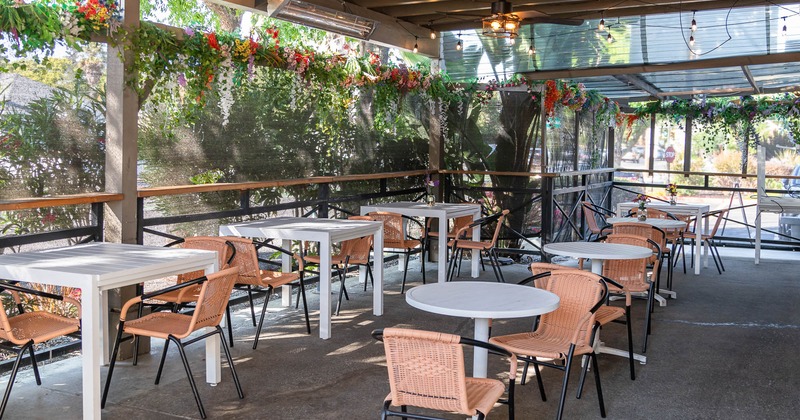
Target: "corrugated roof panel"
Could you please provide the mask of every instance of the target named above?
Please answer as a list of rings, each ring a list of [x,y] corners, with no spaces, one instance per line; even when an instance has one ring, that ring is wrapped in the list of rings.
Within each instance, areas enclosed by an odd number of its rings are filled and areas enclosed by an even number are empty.
[[[727,67],[720,68],[686,71],[677,71],[641,74],[641,77],[655,86],[664,92],[690,91],[694,90],[745,89],[751,87],[744,74],[741,67]]]

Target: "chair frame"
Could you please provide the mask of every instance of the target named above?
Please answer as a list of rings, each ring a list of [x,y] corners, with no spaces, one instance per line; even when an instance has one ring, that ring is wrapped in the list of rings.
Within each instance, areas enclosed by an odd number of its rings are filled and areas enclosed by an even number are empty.
[[[451,258],[448,264],[447,281],[451,281],[456,274],[456,270],[460,265],[460,261],[463,256],[464,249],[458,247],[459,240],[466,241],[470,240],[465,238],[467,233],[475,227],[483,227],[495,222],[497,222],[491,241],[491,245],[486,249],[470,249],[473,253],[472,258],[479,258],[482,264],[481,252],[485,252],[490,261],[497,281],[504,283],[505,281],[500,265],[496,250],[496,244],[505,219],[510,212],[509,210],[504,210],[496,214],[478,219],[457,231],[455,237],[452,241],[451,246]]]
[[[35,339],[30,339],[22,345],[16,345],[0,344],[0,348],[16,353],[16,358],[13,364],[9,379],[0,407],[0,418],[2,418],[5,410],[19,369],[25,352],[29,352],[29,359],[33,370],[36,383],[39,387],[42,383],[34,350]],[[7,290],[12,292],[29,294],[58,301],[66,301],[73,304],[77,304],[77,301],[67,299],[63,296],[23,287],[3,281],[0,284],[0,292]],[[20,314],[24,313],[24,309],[19,302],[16,306]],[[80,330],[80,325],[78,329],[74,334],[77,334]],[[4,317],[7,317],[4,312]]]
[[[164,345],[154,385],[159,385],[170,341],[174,342],[179,352],[196,403],[201,416],[205,420],[206,415],[184,348],[189,345],[203,340],[214,335],[219,335],[221,342],[225,341],[224,333],[220,325],[215,325],[214,330],[188,340],[181,340],[170,334]],[[101,399],[101,408],[105,407],[109,389],[116,362],[117,356],[121,342],[132,338],[134,336],[123,337],[126,311],[123,311],[119,322],[117,335],[112,353],[108,372]],[[205,275],[196,279],[142,295],[127,302],[124,307],[130,304],[141,304],[144,299],[152,298],[161,294],[196,285],[201,285],[209,280]],[[244,396],[241,386],[228,346],[222,345],[235,385],[239,398],[243,400]]]
[[[408,413],[406,406],[401,406],[401,411],[394,411],[390,409],[391,405],[391,400],[387,399],[384,403],[381,414],[382,420],[388,417],[393,416],[423,420],[446,420],[445,418],[429,416],[420,414]],[[510,358],[509,360],[515,360],[516,356],[512,353],[501,347],[493,344],[461,336],[458,344],[487,349],[491,353]],[[514,420],[515,414],[514,394],[515,384],[515,378],[510,378],[507,390],[507,398],[498,400],[498,402],[508,405],[509,409],[509,420]],[[377,340],[383,342],[383,329],[378,329],[371,333],[372,337]],[[478,413],[477,418],[481,420],[485,419],[486,414],[476,410]]]

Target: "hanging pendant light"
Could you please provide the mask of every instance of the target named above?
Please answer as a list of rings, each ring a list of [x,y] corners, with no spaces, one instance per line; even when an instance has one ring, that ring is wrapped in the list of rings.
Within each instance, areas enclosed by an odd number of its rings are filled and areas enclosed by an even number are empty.
[[[504,1],[494,1],[491,6],[491,16],[482,19],[483,35],[499,38],[508,38],[513,39],[517,37],[520,25],[522,19],[517,15],[512,13],[512,6],[510,2]]]

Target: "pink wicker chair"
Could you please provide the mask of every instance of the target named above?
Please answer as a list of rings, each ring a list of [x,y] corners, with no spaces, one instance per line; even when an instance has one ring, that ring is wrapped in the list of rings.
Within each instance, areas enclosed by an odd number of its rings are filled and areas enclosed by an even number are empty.
[[[33,346],[54,338],[76,333],[80,330],[80,303],[73,299],[63,296],[26,288],[5,282],[0,282],[0,293],[10,293],[16,303],[20,314],[9,317],[4,309],[0,308],[0,340],[7,343],[8,347],[16,352],[16,356],[0,408],[0,419],[3,415],[24,354],[28,351],[37,386],[42,384],[34,352]],[[68,302],[78,309],[78,318],[67,317],[43,311],[24,312],[19,297],[19,293],[27,294],[49,299]]]
[[[292,284],[299,286],[299,293],[303,302],[307,333],[311,333],[310,323],[305,292],[303,259],[290,251],[268,244],[260,244],[261,247],[268,248],[290,256],[298,263],[298,272],[285,272],[260,269],[257,250],[255,245],[251,239],[236,237],[222,237],[235,247],[236,252],[230,266],[239,268],[239,275],[235,286],[246,286],[250,300],[251,315],[253,326],[256,326],[255,313],[251,292],[253,287],[266,289],[266,294],[262,308],[261,315],[257,327],[253,345],[253,349],[257,348],[265,317],[267,306],[273,291],[279,287]]]
[[[610,225],[605,223],[605,214],[608,213],[612,215],[615,213],[606,210],[588,201],[583,201],[581,204],[585,222],[590,233],[585,240],[591,241],[611,232]],[[603,219],[604,225],[600,226],[597,221],[597,217],[601,217]]]
[[[372,235],[344,241],[340,244],[340,249],[339,253],[331,256],[331,262],[332,266],[336,271],[340,280],[340,289],[336,311],[336,315],[339,315],[343,296],[349,300],[345,285],[345,279],[349,266],[354,265],[366,267],[368,277],[373,280],[370,262],[370,253],[372,249],[374,237]],[[306,255],[304,258],[306,262],[319,265],[322,259],[317,255]],[[348,220],[375,220],[370,216],[350,216]],[[364,288],[366,290],[366,282]]]
[[[517,359],[533,364],[542,400],[547,401],[538,366],[550,367],[564,371],[564,375],[559,405],[557,413],[557,420],[562,418],[571,365],[574,357],[584,355],[590,358],[594,372],[601,414],[605,418],[605,410],[597,360],[592,345],[597,326],[595,313],[606,301],[608,289],[604,280],[598,275],[580,270],[554,270],[540,276],[549,276],[545,289],[558,295],[561,300],[559,308],[552,312],[542,315],[534,331],[494,337],[489,341],[517,355]],[[538,359],[547,359],[564,361],[563,365],[552,362],[545,362]]]
[[[647,301],[645,316],[645,324],[643,336],[642,353],[646,352],[648,335],[650,334],[651,316],[655,294],[654,283],[648,276],[648,264],[653,265],[653,274],[658,271],[661,260],[660,249],[657,243],[645,237],[622,234],[613,234],[606,237],[606,242],[639,246],[653,249],[653,256],[648,258],[627,260],[606,260],[603,265],[603,275],[619,283],[623,288],[610,287],[610,293],[625,294],[626,309],[625,307],[627,323],[630,323],[630,314],[633,294],[645,294]]]
[[[433,417],[406,412],[409,406],[484,418],[498,401],[509,404],[509,419],[514,419],[514,387],[517,369],[516,359],[513,354],[495,345],[450,334],[409,329],[388,328],[373,331],[372,336],[384,342],[390,386],[390,392],[384,402],[382,417],[393,416],[420,419],[436,419]],[[510,358],[508,398],[504,401],[500,399],[506,390],[502,381],[495,379],[466,377],[462,344],[481,347]],[[392,405],[402,407],[400,412],[391,410]]]
[[[401,287],[401,295],[404,291],[407,274],[409,257],[413,254],[418,253],[420,254],[422,276],[422,283],[426,284],[425,263],[425,246],[424,227],[418,220],[396,213],[386,212],[372,212],[367,215],[377,221],[382,221],[384,224],[384,252],[405,254],[403,279]],[[418,238],[406,234],[404,227],[408,223],[413,223],[417,225],[422,236]]]
[[[160,291],[135,297],[124,304],[121,311],[119,326],[101,402],[101,407],[105,406],[109,388],[114,370],[118,351],[124,333],[140,336],[166,339],[155,381],[155,385],[159,384],[170,341],[176,344],[201,416],[204,420],[206,416],[184,349],[185,346],[203,340],[217,333],[224,343],[224,334],[220,324],[234,284],[238,277],[239,270],[233,267],[200,278],[164,289]],[[126,321],[126,315],[131,306],[141,304],[142,300],[152,297],[164,292],[170,292],[193,286],[201,287],[194,313],[190,315],[168,312],[155,312],[134,320]],[[222,345],[240,399],[245,398],[227,345]],[[213,327],[214,331],[181,342],[197,331],[206,327]]]
[[[505,282],[500,266],[496,251],[496,246],[500,231],[506,216],[511,212],[508,209],[501,212],[475,221],[457,231],[455,239],[451,240],[448,244],[452,251],[452,255],[448,269],[448,281],[452,280],[465,250],[473,251],[472,258],[481,258],[481,253],[485,253],[491,262],[494,273],[498,282]],[[491,225],[492,223],[496,223],[492,238],[488,241],[476,241],[465,239],[473,228],[478,227],[483,227]]]
[[[141,305],[139,305],[137,318],[142,317],[144,306],[150,306],[152,312],[166,309],[176,312],[195,303],[198,298],[201,287],[196,285],[192,287],[181,288],[153,296]],[[166,245],[168,247],[179,244],[182,248],[215,251],[217,253],[220,270],[228,267],[235,255],[236,251],[231,243],[223,238],[206,236],[196,236],[179,240]],[[177,284],[181,284],[204,276],[204,271],[195,271],[177,275]],[[136,336],[134,343],[133,365],[137,365],[139,352],[139,338]],[[232,324],[228,321],[229,345],[234,347]],[[227,315],[227,321],[231,319],[229,307],[226,307]]]

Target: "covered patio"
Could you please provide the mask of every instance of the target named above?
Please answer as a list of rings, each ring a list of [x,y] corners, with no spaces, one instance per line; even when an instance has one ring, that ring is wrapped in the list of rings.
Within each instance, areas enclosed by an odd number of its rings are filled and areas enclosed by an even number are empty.
[[[501,222],[471,230],[486,239],[500,232],[475,281],[495,284],[494,268],[501,268],[506,284],[529,278],[531,261],[552,261],[575,268],[578,262],[542,251],[547,244],[588,242],[610,231],[592,227],[632,200],[647,204],[652,211],[668,202],[706,207],[674,243],[686,243],[686,271],[676,259],[672,289],[678,296],[654,308],[646,365],[636,363],[636,381],[629,379],[627,359],[605,354],[598,356],[609,418],[792,418],[799,407],[792,398],[798,361],[788,355],[799,344],[794,273],[800,263],[800,156],[800,64],[800,6],[795,2],[673,2],[539,1],[535,2],[258,0],[37,2],[0,4],[4,79],[0,111],[0,254],[4,257],[99,241],[159,247],[194,236],[219,236],[223,226],[277,218],[346,219],[388,202],[422,206],[473,205],[476,220],[509,212]],[[405,295],[400,293],[404,260],[372,253],[379,291],[362,291],[364,279],[351,273],[341,314],[330,316],[339,291],[334,273],[306,261],[311,333],[306,335],[302,308],[295,310],[289,286],[277,287],[256,351],[250,348],[256,335],[244,295],[234,295],[232,353],[246,397],[239,401],[224,362],[219,386],[206,384],[206,370],[221,353],[199,344],[186,349],[209,418],[376,418],[389,388],[383,346],[369,336],[374,329],[399,327],[473,336],[474,320],[427,313],[407,304],[408,289],[421,284],[419,257],[410,257]],[[132,346],[124,342],[103,418],[194,418],[199,416],[177,354],[169,354],[161,385],[152,385],[163,340],[154,340],[131,367]],[[55,355],[46,345],[39,356],[43,384],[37,387],[29,366],[18,375],[5,414],[8,418],[98,417],[82,408],[81,399],[100,388],[82,382],[82,358]],[[156,286],[97,287],[84,314],[101,311],[90,358],[108,357],[123,302]],[[517,418],[556,417],[561,377],[545,368],[542,374],[549,401],[540,400],[532,370],[516,390]],[[592,374],[580,399],[574,399],[580,369],[573,369],[564,414],[565,418],[597,418],[599,414]],[[333,240],[263,236],[301,256],[310,250],[333,255]],[[426,269],[428,283],[443,282],[449,252],[433,240]],[[720,250],[725,270],[698,251],[695,268],[688,257],[693,242],[707,235]],[[493,320],[491,337],[530,330],[533,317]],[[603,326],[602,341],[618,349],[628,346],[624,325]],[[427,235],[449,231],[442,215],[413,215]],[[634,347],[640,346],[646,302],[633,300]],[[508,382],[507,361],[490,355],[489,376]],[[282,258],[259,249],[261,268]],[[83,343],[77,340],[58,351],[78,355]],[[506,417],[506,407],[497,405],[488,418]],[[472,349],[466,348],[467,374],[472,372]],[[295,269],[284,254],[283,270]],[[720,214],[716,224],[703,215]]]
[[[798,344],[797,321],[793,303],[799,291],[793,274],[796,263],[775,252],[757,268],[747,259],[724,255],[728,269],[724,277],[707,270],[700,276],[676,274],[675,286],[680,298],[656,309],[647,365],[636,364],[637,380],[629,380],[625,358],[602,354],[600,361],[603,387],[609,418],[793,418],[798,405],[790,396],[797,385],[795,371],[799,368],[797,358],[787,357]],[[334,418],[375,419],[389,389],[382,345],[369,337],[373,329],[394,326],[432,330],[469,336],[472,332],[472,320],[428,313],[410,307],[399,293],[401,273],[387,266],[386,313],[378,318],[369,313],[371,291],[363,292],[355,275],[347,281],[351,295],[334,326],[336,334],[328,341],[304,334],[302,311],[284,308],[271,312],[261,346],[255,351],[249,347],[254,332],[246,305],[239,305],[234,313],[236,343],[232,350],[246,397],[238,401],[232,383],[227,379],[216,387],[200,386],[210,418]],[[154,340],[152,352],[133,367],[128,360],[119,364],[104,418],[193,418],[197,414],[177,354],[170,355],[161,385],[152,385],[162,340]],[[6,415],[10,418],[80,418],[80,358],[69,358],[42,366],[43,386],[36,387],[30,368],[21,374]],[[517,388],[518,419],[549,418],[555,414],[560,378],[556,372],[542,372],[549,401],[541,402],[534,381]],[[596,393],[590,377],[581,400],[574,399],[576,373],[565,408],[566,418],[599,418]],[[496,320],[492,334],[502,334],[530,327],[530,319]],[[609,345],[625,346],[624,326],[609,325],[602,336]],[[202,381],[202,347],[188,348],[198,382]],[[520,280],[529,274],[523,265],[503,266],[509,282]],[[489,373],[502,375],[508,368],[501,357],[491,358]],[[643,302],[639,301],[634,309],[635,338],[641,330]],[[506,408],[499,405],[489,416],[504,419]],[[494,281],[490,271],[482,273],[481,280]],[[317,306],[318,296],[310,292],[312,309]],[[767,279],[761,274],[765,269],[771,272]],[[317,316],[311,318],[316,333]]]

